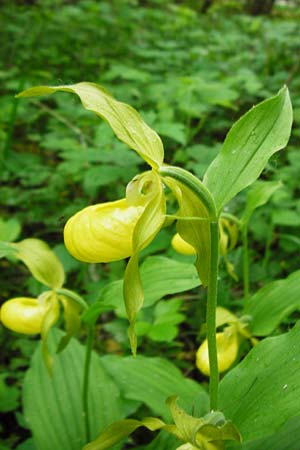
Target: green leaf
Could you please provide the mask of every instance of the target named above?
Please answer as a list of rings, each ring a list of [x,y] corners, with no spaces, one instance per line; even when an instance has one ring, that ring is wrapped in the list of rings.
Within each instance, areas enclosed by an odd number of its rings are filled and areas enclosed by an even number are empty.
[[[35,278],[42,283],[54,289],[59,288],[63,285],[65,276],[64,270],[62,265],[54,253],[45,242],[38,239],[27,238],[17,243],[11,244],[17,251],[15,256],[19,259],[28,267],[34,278]]]
[[[242,224],[244,225],[248,223],[255,209],[266,204],[275,191],[281,187],[283,183],[276,181],[257,181],[249,191],[247,192],[246,205],[245,209],[240,220],[241,220]]]
[[[104,450],[111,449],[113,445],[117,443],[134,432],[137,428],[144,427],[151,431],[155,431],[162,428],[166,424],[157,418],[148,417],[150,418],[145,418],[140,421],[139,420],[129,419],[122,420],[114,423],[104,430],[95,440],[84,446],[83,450]]]
[[[220,385],[220,408],[227,418],[231,419],[239,430],[245,442],[264,437],[276,432],[287,420],[299,413],[300,380],[299,376],[300,366],[300,355],[299,351],[300,335],[300,327],[298,323],[292,331],[277,337],[267,338],[254,347],[244,360],[224,377]]]
[[[5,241],[9,242],[13,241],[17,239],[21,231],[21,226],[18,220],[13,218],[5,221],[4,220],[0,218],[0,241]]]
[[[249,111],[236,122],[227,135],[220,153],[208,168],[204,178],[204,183],[212,193],[219,211],[239,192],[257,179],[263,170],[269,158],[276,152],[286,146],[290,135],[292,122],[292,108],[289,96],[288,90],[285,86],[277,95],[260,103]]]
[[[110,125],[117,137],[135,151],[149,164],[153,167],[158,167],[162,164],[164,155],[162,142],[156,132],[149,127],[142,119],[135,109],[128,105],[116,100],[102,87],[94,83],[83,82],[74,85],[49,87],[45,86],[40,86],[28,89],[17,95],[17,97],[26,97],[46,95],[61,91],[69,92],[77,94],[85,108],[95,113],[105,120]]]
[[[184,377],[175,365],[161,358],[151,358],[138,355],[137,357],[128,357],[106,356],[101,359],[105,368],[110,374],[120,388],[122,395],[127,399],[142,401],[150,408],[152,414],[162,416],[164,420],[170,420],[170,413],[165,403],[166,398],[172,395],[178,396],[180,400],[180,405],[186,409],[195,408],[196,414],[200,416],[208,412],[208,395],[201,386],[194,381]]]
[[[74,450],[81,450],[85,442],[82,405],[82,392],[84,357],[85,350],[74,338],[65,350],[55,357],[55,361],[51,378],[44,365],[40,345],[34,355],[30,368],[26,374],[23,393],[23,401],[25,417],[32,431],[35,445],[37,450],[51,450],[55,449]],[[122,418],[119,390],[102,365],[97,355],[93,353],[92,357],[89,396],[90,425],[92,438],[96,437],[100,431],[114,421]],[[51,352],[55,352],[61,333],[51,333],[49,340]]]
[[[300,434],[300,417],[297,416],[290,419],[276,432],[271,436],[250,442],[242,444],[230,445],[227,450],[256,450],[260,449],[267,450],[299,450]]]
[[[251,328],[252,335],[263,336],[268,335],[273,332],[283,319],[295,311],[300,311],[300,271],[296,271],[290,275],[285,279],[275,281],[268,284],[255,293],[247,302],[245,309],[245,314],[252,316]]]

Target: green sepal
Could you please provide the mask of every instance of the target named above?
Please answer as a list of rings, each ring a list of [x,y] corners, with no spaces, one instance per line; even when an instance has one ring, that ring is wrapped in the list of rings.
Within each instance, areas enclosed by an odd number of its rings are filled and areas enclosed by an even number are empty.
[[[144,427],[151,431],[155,431],[160,429],[166,426],[164,422],[157,418],[149,417],[141,420],[127,419],[115,422],[104,430],[96,439],[84,446],[83,450],[105,450],[110,449],[116,444],[120,441],[128,436],[140,427]]]
[[[136,110],[130,106],[116,100],[102,87],[94,83],[86,82],[83,82],[72,85],[54,86],[53,87],[43,86],[34,87],[26,90],[17,95],[17,97],[27,97],[47,95],[60,91],[70,92],[78,95],[85,109],[94,112],[108,123],[118,138],[134,150],[152,167],[157,168],[162,164],[164,156],[163,146],[160,138],[157,133],[146,124]]]
[[[53,291],[48,291],[43,293],[38,297],[39,301],[47,306],[47,310],[45,314],[43,319],[41,332],[42,346],[42,352],[46,367],[49,373],[51,374],[53,365],[53,358],[49,351],[47,344],[47,338],[51,328],[55,325],[59,318],[60,311],[60,307],[58,298],[57,294]]]
[[[239,192],[254,182],[259,176],[265,167],[268,160],[274,153],[285,147],[289,139],[292,123],[292,108],[287,87],[283,87],[278,94],[260,103],[251,109],[234,124],[226,137],[221,151],[208,168],[205,174],[204,181],[205,186],[209,189],[215,200],[218,212]]]
[[[123,292],[127,316],[130,323],[129,330],[129,336],[132,353],[136,355],[136,349],[137,343],[134,328],[137,315],[143,304],[144,298],[144,294],[140,276],[138,263],[139,261],[139,252],[150,243],[163,225],[165,219],[166,205],[162,184],[160,178],[155,171],[147,172],[141,176],[141,180],[134,180],[140,194],[141,202],[146,202],[145,208],[135,227],[133,234],[133,253],[126,267],[124,278]],[[138,202],[138,195],[134,193],[131,185],[128,191],[129,201]]]
[[[69,297],[59,295],[58,298],[60,302],[63,306],[64,314],[63,312],[64,317],[65,327],[66,334],[60,339],[57,349],[57,353],[58,353],[64,350],[68,344],[71,338],[77,334],[80,329],[81,324],[81,320],[80,313],[82,309],[77,302],[76,302]]]
[[[268,202],[270,198],[282,185],[281,181],[257,181],[249,190],[247,193],[245,209],[240,220],[241,222],[241,227],[247,225],[252,215],[256,208],[262,206]]]
[[[12,248],[16,249],[15,256],[25,264],[30,271],[34,278],[43,284],[54,289],[60,288],[64,284],[65,275],[63,267],[60,261],[50,248],[44,241],[38,239],[28,238],[30,239],[25,239],[17,243],[10,244]]]

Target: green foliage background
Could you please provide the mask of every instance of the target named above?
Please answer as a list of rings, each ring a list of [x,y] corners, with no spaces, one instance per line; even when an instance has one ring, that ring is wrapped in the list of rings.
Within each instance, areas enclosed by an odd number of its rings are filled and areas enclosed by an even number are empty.
[[[241,2],[215,1],[205,15],[199,11],[198,2],[139,1],[121,0],[108,1],[82,0],[78,1],[46,0],[23,2],[2,1],[0,13],[0,61],[1,94],[0,101],[0,162],[1,168],[0,215],[3,220],[14,219],[12,239],[34,237],[46,240],[61,259],[68,274],[68,285],[82,294],[92,303],[108,283],[120,283],[124,267],[123,262],[106,265],[82,265],[67,254],[62,243],[63,225],[71,215],[86,205],[123,197],[127,182],[144,167],[140,159],[116,140],[108,126],[93,115],[82,109],[77,99],[65,94],[26,101],[13,99],[16,93],[26,87],[45,84],[52,85],[91,81],[105,86],[117,98],[134,106],[163,139],[167,163],[183,166],[202,178],[206,168],[216,155],[231,124],[254,104],[274,94],[285,84],[289,86],[294,109],[294,127],[288,151],[273,157],[263,174],[265,180],[282,180],[284,186],[275,193],[266,207],[257,210],[250,226],[251,248],[251,286],[258,288],[299,268],[300,228],[299,176],[300,158],[298,138],[300,129],[300,40],[300,13],[295,1],[275,8],[270,16],[250,16],[242,11]],[[203,310],[199,312],[197,291],[191,290],[184,296],[173,297],[165,304],[156,300],[141,312],[139,330],[142,352],[150,356],[163,352],[183,370],[199,381],[200,376],[194,369],[194,354],[201,337],[199,326],[204,320]],[[18,390],[36,341],[13,336],[1,327],[0,333],[1,347],[0,411],[4,424],[0,449],[32,450],[31,443],[20,443],[30,435],[20,411]],[[1,300],[24,295],[35,296],[41,292],[41,285],[28,276],[27,270],[13,261],[1,261]],[[98,351],[116,353],[129,352],[126,331],[127,323],[122,312],[107,315],[99,332]],[[241,284],[231,281],[223,268],[221,272],[219,303],[238,310]],[[191,262],[189,258],[179,256],[169,247],[173,230],[163,230],[143,256],[167,254],[180,261]],[[230,212],[241,216],[245,203],[245,194],[241,193],[230,205]],[[239,246],[231,255],[237,274],[241,276],[241,251]],[[295,312],[275,330],[275,334],[291,326],[299,315]],[[165,315],[174,319],[161,332],[157,325],[157,318]]]

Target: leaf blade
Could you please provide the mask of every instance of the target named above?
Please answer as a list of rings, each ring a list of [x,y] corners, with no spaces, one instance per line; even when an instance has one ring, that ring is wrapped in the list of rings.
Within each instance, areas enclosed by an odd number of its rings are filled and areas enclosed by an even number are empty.
[[[215,199],[216,205],[219,211],[239,192],[257,179],[263,170],[269,158],[276,152],[286,146],[290,135],[292,123],[292,108],[287,87],[283,87],[278,94],[260,103],[250,110],[235,123],[227,135],[220,153],[207,169],[204,179],[204,183],[212,193]]]

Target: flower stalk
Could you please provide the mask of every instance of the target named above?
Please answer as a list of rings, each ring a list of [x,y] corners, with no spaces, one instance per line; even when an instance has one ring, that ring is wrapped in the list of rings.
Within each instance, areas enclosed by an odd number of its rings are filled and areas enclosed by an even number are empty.
[[[169,177],[180,182],[193,192],[206,208],[208,214],[210,237],[210,258],[208,274],[207,290],[207,303],[206,314],[207,332],[208,348],[210,371],[209,391],[210,401],[210,408],[212,412],[218,409],[218,390],[219,378],[217,354],[216,329],[216,317],[217,295],[218,273],[219,247],[219,234],[218,219],[214,200],[211,194],[201,181],[196,178],[193,174],[183,169],[170,166],[162,166],[159,171],[163,177]]]

